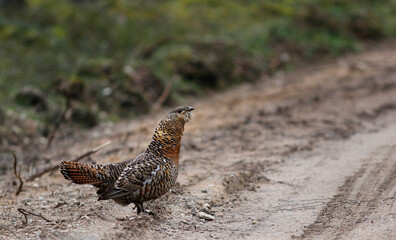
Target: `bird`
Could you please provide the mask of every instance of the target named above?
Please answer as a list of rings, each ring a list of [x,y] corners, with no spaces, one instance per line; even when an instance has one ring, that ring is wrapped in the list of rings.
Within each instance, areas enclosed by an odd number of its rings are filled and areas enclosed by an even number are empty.
[[[77,184],[90,184],[98,188],[97,193],[99,200],[107,200],[112,199],[117,203],[125,206],[133,203],[137,209],[137,214],[144,212],[152,213],[144,209],[143,202],[157,198],[168,192],[175,184],[178,175],[179,167],[179,157],[182,135],[183,137],[185,123],[189,122],[192,116],[191,112],[195,109],[190,106],[179,106],[171,111],[163,118],[155,129],[151,141],[146,150],[135,158],[131,158],[121,162],[114,163],[96,164],[61,161],[59,168],[61,173],[65,179]]]

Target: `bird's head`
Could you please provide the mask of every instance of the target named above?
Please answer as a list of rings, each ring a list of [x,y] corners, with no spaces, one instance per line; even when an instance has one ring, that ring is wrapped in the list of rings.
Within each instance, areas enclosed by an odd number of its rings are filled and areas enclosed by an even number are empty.
[[[191,119],[191,111],[195,109],[190,106],[181,106],[176,108],[171,111],[162,119],[157,127],[154,132],[153,139],[148,148],[151,152],[160,152],[164,156],[168,157],[175,160],[177,162],[180,149],[180,142],[184,131],[184,127],[185,123]]]
[[[180,148],[180,143],[183,135],[185,123],[191,119],[191,111],[195,109],[190,106],[181,106],[174,109],[167,114],[160,122],[158,126],[155,130],[153,136],[153,140],[149,145],[147,151],[173,160],[177,167],[178,163]]]
[[[182,120],[184,123],[190,121],[192,116],[191,111],[195,110],[194,109],[193,107],[189,106],[179,106],[171,111],[166,117],[166,118],[174,120]]]

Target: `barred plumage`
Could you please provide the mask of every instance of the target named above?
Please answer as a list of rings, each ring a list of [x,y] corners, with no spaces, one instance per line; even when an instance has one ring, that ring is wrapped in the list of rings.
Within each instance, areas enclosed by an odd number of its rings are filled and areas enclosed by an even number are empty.
[[[149,200],[157,198],[168,192],[175,183],[178,173],[180,145],[185,123],[191,119],[191,111],[195,108],[189,107],[178,107],[164,117],[154,132],[152,140],[145,152],[135,158],[113,164],[92,164],[68,162],[61,162],[60,167],[60,171],[66,179],[78,184],[90,184],[100,188],[97,192],[100,200],[112,199],[118,203],[124,205],[134,203],[137,208],[137,213],[144,211],[143,202]]]

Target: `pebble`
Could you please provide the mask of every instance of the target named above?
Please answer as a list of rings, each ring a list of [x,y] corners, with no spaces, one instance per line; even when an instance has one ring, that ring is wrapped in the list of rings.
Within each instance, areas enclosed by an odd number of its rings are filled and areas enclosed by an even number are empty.
[[[199,210],[206,213],[210,214],[213,212],[210,211],[211,207],[209,203],[205,203],[201,206],[203,207]]]
[[[193,201],[189,201],[186,203],[187,207],[187,208],[191,209],[195,207],[195,202]]]
[[[60,201],[62,202],[58,202],[53,208],[63,207],[61,206],[66,205],[66,202]]]
[[[195,207],[196,205],[197,204],[193,201],[188,201],[186,205],[188,209],[191,209],[191,212],[194,216],[198,211],[199,210]]]
[[[214,220],[215,218],[215,217],[211,215],[204,212],[198,212],[197,215],[199,218],[204,219],[210,221]]]
[[[191,209],[191,213],[194,215],[196,215],[196,214],[198,211],[198,209],[194,207]]]

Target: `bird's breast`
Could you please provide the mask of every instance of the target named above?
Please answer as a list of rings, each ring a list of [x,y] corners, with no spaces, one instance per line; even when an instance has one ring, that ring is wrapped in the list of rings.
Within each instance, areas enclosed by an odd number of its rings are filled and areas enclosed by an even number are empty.
[[[174,144],[170,146],[165,148],[163,152],[163,156],[168,159],[172,160],[175,164],[177,167],[179,163],[179,162],[180,144]]]

